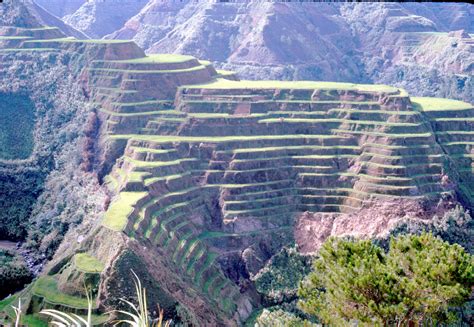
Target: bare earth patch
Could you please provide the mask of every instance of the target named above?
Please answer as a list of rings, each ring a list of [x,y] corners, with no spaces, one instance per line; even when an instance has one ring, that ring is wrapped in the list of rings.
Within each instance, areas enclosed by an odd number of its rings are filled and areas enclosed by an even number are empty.
[[[385,202],[379,201],[366,204],[358,211],[351,213],[336,214],[332,213],[320,213],[304,212],[297,217],[294,232],[294,236],[299,249],[303,253],[307,254],[317,252],[326,239],[331,236],[340,237],[373,238],[379,238],[385,236],[400,223],[406,220],[420,220],[426,222],[430,220],[434,215],[443,215],[446,211],[454,206],[454,202],[447,200],[436,203],[420,202],[411,200],[401,199],[399,200]]]

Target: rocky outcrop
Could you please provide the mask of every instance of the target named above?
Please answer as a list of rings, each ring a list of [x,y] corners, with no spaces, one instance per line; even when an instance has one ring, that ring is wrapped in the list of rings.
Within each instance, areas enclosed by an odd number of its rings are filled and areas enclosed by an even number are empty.
[[[472,7],[462,4],[450,4],[445,8],[439,4],[435,4],[431,7],[414,4],[373,4],[365,6],[349,5],[341,7],[341,13],[359,39],[363,54],[362,59],[370,80],[402,87],[408,90],[412,95],[427,96],[439,96],[462,99],[472,102],[472,91],[473,87],[472,74],[474,59],[472,55],[473,47],[473,40],[469,34],[472,29],[471,24],[461,17],[468,17],[472,11]],[[448,19],[442,20],[442,13],[447,14],[449,8],[450,12]],[[455,33],[454,26],[466,29]]]
[[[338,8],[330,5],[315,6],[310,4],[289,5],[280,3],[244,2],[214,3],[200,4],[193,2],[168,3],[160,1],[151,1],[139,14],[132,18],[121,29],[106,37],[117,38],[132,38],[151,53],[185,53],[223,63],[228,63],[230,68],[238,68],[241,75],[247,77],[251,75],[255,78],[264,71],[266,78],[282,77],[286,69],[278,66],[289,65],[295,66],[287,69],[286,78],[297,79],[308,78],[326,80],[348,80],[355,75],[357,81],[363,80],[363,74],[355,61],[347,55],[356,47],[347,24],[337,14]]]
[[[404,221],[429,223],[434,215],[442,216],[444,213],[453,208],[455,203],[454,199],[444,199],[434,204],[432,201],[422,202],[403,199],[393,199],[381,202],[374,202],[367,205],[360,210],[355,212],[339,215],[324,213],[315,213],[307,212],[303,213],[297,217],[294,232],[296,242],[301,253],[316,253],[328,237],[350,237],[360,239],[379,239],[386,238],[393,229]]]
[[[92,0],[84,3],[73,13],[64,16],[63,18],[65,22],[73,26],[92,38],[100,38],[115,31],[123,26],[128,19],[138,13],[141,8],[149,1],[147,0],[121,1],[111,0],[107,1],[99,0]]]

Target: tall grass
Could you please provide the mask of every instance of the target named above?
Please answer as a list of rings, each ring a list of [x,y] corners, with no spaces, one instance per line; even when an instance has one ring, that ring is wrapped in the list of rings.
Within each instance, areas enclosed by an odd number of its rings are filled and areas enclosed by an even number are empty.
[[[124,299],[120,300],[124,302],[132,309],[128,311],[122,310],[114,310],[105,314],[114,313],[118,313],[127,316],[128,319],[117,320],[113,322],[114,326],[124,324],[133,327],[169,327],[171,322],[169,321],[164,321],[163,309],[159,309],[159,317],[155,321],[151,320],[148,314],[148,306],[146,296],[146,290],[142,285],[140,280],[133,270],[135,289],[138,303],[138,307],[131,302]],[[42,310],[40,313],[48,316],[52,318],[51,325],[59,327],[68,327],[72,326],[77,327],[92,327],[92,311],[93,299],[90,290],[86,290],[86,294],[88,303],[88,307],[87,320],[75,314],[62,312],[58,310],[48,309]],[[20,327],[19,322],[21,311],[21,304],[20,302],[18,309],[14,308],[17,313],[17,318],[18,324],[14,327]]]
[[[90,289],[86,288],[86,293],[88,305],[87,318],[85,319],[71,312],[71,314],[59,311],[60,310],[47,309],[40,311],[40,313],[49,316],[53,318],[52,325],[59,327],[67,327],[71,326],[78,327],[92,327],[92,308],[93,302],[92,295]]]
[[[14,311],[16,316],[15,321],[15,327],[20,327],[21,321],[21,316],[22,312],[21,307],[21,299],[20,297],[18,301],[18,305],[17,307],[13,306],[12,307]]]
[[[133,327],[166,327],[170,326],[170,321],[164,322],[163,319],[163,311],[161,308],[159,311],[159,318],[154,322],[150,321],[148,314],[148,308],[146,296],[146,289],[142,285],[140,280],[133,270],[132,270],[135,280],[135,287],[138,303],[138,307],[129,301],[122,299],[121,300],[130,306],[132,310],[131,312],[122,310],[118,310],[114,311],[125,315],[129,317],[129,319],[115,321],[114,327],[115,326],[123,323],[128,324]]]

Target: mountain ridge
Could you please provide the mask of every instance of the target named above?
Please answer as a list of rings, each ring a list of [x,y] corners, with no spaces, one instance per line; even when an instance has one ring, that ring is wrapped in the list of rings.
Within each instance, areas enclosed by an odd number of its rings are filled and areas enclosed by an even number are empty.
[[[384,237],[402,221],[426,222],[462,204],[471,209],[474,204],[473,163],[473,104],[440,98],[416,98],[398,86],[316,81],[244,80],[233,72],[218,70],[211,62],[183,54],[147,54],[132,41],[109,39],[74,39],[53,27],[44,26],[34,7],[9,1],[0,30],[0,96],[15,104],[18,98],[30,99],[33,115],[5,117],[12,123],[4,126],[5,130],[29,129],[34,145],[29,158],[0,160],[0,179],[4,193],[0,198],[8,213],[21,210],[12,227],[24,226],[25,233],[17,239],[24,241],[20,249],[39,277],[9,300],[21,298],[26,312],[34,314],[52,304],[64,311],[86,314],[84,282],[91,286],[94,300],[94,319],[103,323],[101,313],[123,308],[119,298],[134,298],[131,269],[135,271],[148,291],[150,308],[159,304],[168,318],[182,324],[239,326],[265,304],[252,279],[278,251],[296,242],[304,252],[313,253],[328,236]],[[30,191],[31,203],[5,202],[23,188]],[[8,306],[0,309],[2,316],[14,316]],[[97,264],[93,269],[84,265],[84,260]],[[453,37],[464,40],[463,32]]]

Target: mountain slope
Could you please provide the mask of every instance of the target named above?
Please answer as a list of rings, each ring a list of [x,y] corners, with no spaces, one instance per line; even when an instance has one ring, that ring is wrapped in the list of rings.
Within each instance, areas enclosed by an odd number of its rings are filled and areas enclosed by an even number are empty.
[[[36,3],[56,16],[60,18],[73,13],[83,5],[87,0],[35,0]]]
[[[31,27],[54,26],[64,33],[64,34],[80,38],[87,38],[83,33],[75,29],[50,13],[32,1],[21,1],[18,6],[10,1],[4,1],[0,7],[0,24],[3,26],[16,26]]]
[[[92,38],[99,38],[116,30],[122,26],[128,19],[138,13],[141,8],[146,4],[148,0],[120,1],[121,2],[113,1],[94,0],[86,2],[79,8],[75,12],[63,17],[64,21],[80,30]]]
[[[75,13],[66,17],[66,21],[87,34],[109,38],[134,40],[149,53],[172,53],[187,54],[213,61],[217,67],[236,71],[243,77],[253,79],[262,78],[295,80],[302,79],[386,83],[404,87],[414,95],[427,96],[443,96],[471,101],[473,84],[472,73],[473,62],[472,37],[468,34],[474,31],[472,6],[464,3],[440,4],[388,3],[293,3],[250,1],[224,2],[167,1],[149,0],[126,5],[118,16],[111,2],[90,1]]]
[[[217,66],[237,71],[242,77],[253,78],[264,76],[268,78],[331,80],[356,82],[367,81],[388,83],[407,88],[412,93],[418,95],[445,96],[472,101],[472,39],[468,33],[473,33],[473,8],[467,4],[408,4],[386,3],[358,4],[263,3],[259,2],[207,3],[182,2],[173,5],[151,0],[138,15],[132,18],[119,30],[106,38],[132,38],[150,53],[170,52],[194,55],[214,61]],[[465,37],[460,37],[462,32],[451,35],[447,32],[465,28]]]

